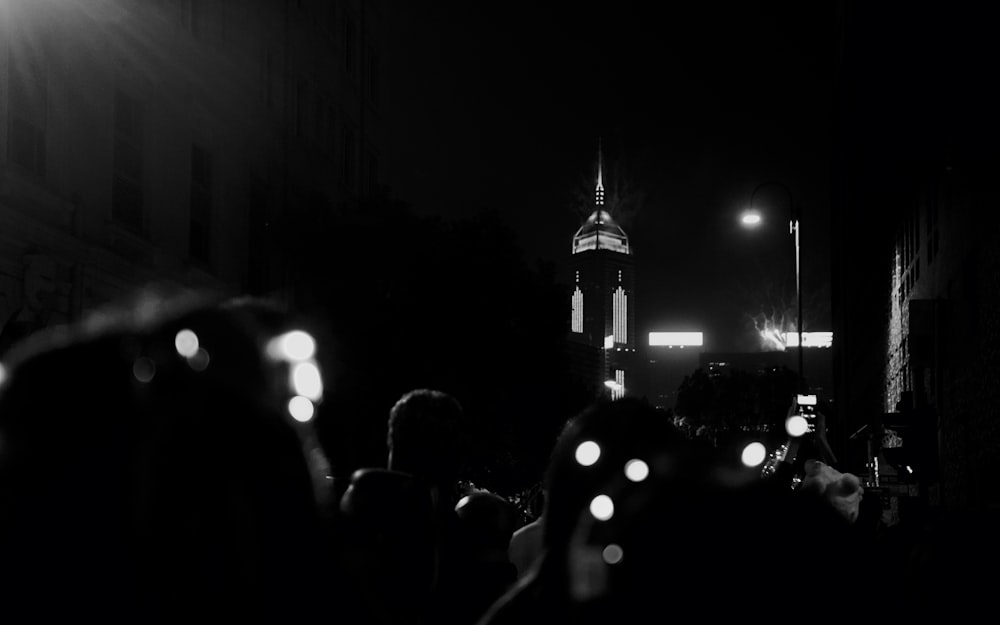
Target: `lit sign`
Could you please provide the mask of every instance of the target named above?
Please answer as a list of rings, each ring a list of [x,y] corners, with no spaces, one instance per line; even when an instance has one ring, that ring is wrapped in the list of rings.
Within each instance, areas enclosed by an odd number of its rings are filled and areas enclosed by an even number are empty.
[[[802,332],[802,342],[804,348],[829,348],[832,346],[833,336],[833,332]],[[797,332],[789,332],[782,335],[786,347],[798,347],[799,336]]]
[[[649,332],[649,346],[666,346],[670,347],[677,346],[703,346],[703,332]]]
[[[614,346],[614,335],[607,335],[604,340],[604,349],[612,349]]]

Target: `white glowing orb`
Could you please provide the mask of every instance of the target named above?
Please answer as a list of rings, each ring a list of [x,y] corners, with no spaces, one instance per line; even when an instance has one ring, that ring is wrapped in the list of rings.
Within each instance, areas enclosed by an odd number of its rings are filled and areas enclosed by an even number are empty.
[[[767,456],[767,451],[765,446],[759,442],[751,442],[743,448],[741,459],[744,465],[751,468],[756,467],[763,463]]]
[[[289,361],[298,362],[308,360],[314,356],[316,349],[316,343],[312,336],[305,332],[300,330],[296,330],[287,333],[279,337],[279,349],[282,356]]]
[[[604,494],[596,496],[591,502],[589,509],[593,517],[600,521],[606,521],[612,518],[614,514],[614,504],[612,498]]]
[[[295,420],[304,423],[309,421],[314,417],[315,409],[313,404],[308,398],[301,396],[296,396],[289,401],[288,408],[290,414]]]
[[[295,393],[311,400],[317,400],[321,398],[323,391],[323,386],[321,376],[318,368],[314,362],[303,362],[295,365],[292,370],[291,381]]]
[[[620,563],[623,558],[623,549],[618,545],[613,543],[606,546],[602,552],[602,557],[605,562],[610,565],[614,565]]]
[[[175,348],[180,355],[186,358],[191,358],[198,352],[199,346],[199,341],[197,336],[191,329],[183,329],[178,332],[175,338]]]
[[[740,220],[743,225],[749,227],[754,227],[761,224],[762,220],[760,213],[754,210],[748,210],[742,214]]]
[[[465,507],[470,501],[470,496],[466,495],[467,496],[462,497],[455,507],[456,511],[461,509]]]
[[[578,445],[575,451],[575,458],[578,463],[583,466],[591,466],[597,462],[601,454],[601,448],[595,441],[584,441]]]
[[[793,415],[785,421],[785,429],[789,436],[795,437],[799,437],[803,435],[808,431],[809,427],[808,421],[802,415]]]
[[[136,379],[143,383],[149,383],[154,377],[156,368],[153,360],[147,357],[140,357],[134,361],[133,368],[133,373]]]
[[[633,459],[626,463],[625,470],[626,477],[633,482],[640,482],[646,479],[649,474],[649,467],[643,460],[637,459]]]

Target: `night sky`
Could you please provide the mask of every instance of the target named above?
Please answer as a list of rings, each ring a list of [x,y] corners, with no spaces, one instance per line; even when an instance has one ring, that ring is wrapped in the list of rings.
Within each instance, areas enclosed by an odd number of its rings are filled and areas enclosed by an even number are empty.
[[[560,7],[530,3],[387,3],[393,39],[386,48],[388,148],[393,194],[424,212],[459,218],[485,208],[497,210],[518,234],[525,256],[555,262],[567,281],[570,241],[581,220],[574,204],[581,191],[592,191],[598,139],[604,142],[606,187],[627,178],[642,199],[641,209],[621,221],[631,238],[637,264],[640,333],[655,330],[703,330],[709,350],[754,349],[758,343],[748,316],[794,300],[792,237],[787,233],[788,199],[780,186],[763,187],[754,202],[768,220],[766,227],[751,233],[739,227],[738,216],[758,182],[775,181],[786,186],[802,212],[803,285],[807,329],[829,330],[829,237],[836,67],[838,32],[834,3],[712,1],[692,3],[617,3]]]

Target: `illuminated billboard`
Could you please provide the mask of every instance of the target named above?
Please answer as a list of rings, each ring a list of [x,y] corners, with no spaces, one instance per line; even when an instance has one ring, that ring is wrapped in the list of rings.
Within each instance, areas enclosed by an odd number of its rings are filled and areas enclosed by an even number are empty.
[[[649,346],[683,347],[688,346],[703,346],[703,332],[649,332]]]
[[[802,342],[804,348],[831,348],[834,333],[827,331],[825,332],[802,332]],[[799,336],[797,332],[789,332],[782,335],[786,347],[798,347]]]

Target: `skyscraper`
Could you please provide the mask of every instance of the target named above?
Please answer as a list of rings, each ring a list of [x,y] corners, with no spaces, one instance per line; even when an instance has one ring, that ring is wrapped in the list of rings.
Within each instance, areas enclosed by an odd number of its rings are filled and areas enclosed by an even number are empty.
[[[615,208],[606,206],[603,182],[602,157],[599,149],[597,177],[593,211],[573,236],[571,267],[572,274],[571,325],[571,339],[600,350],[602,379],[597,382],[599,388],[609,392],[613,400],[625,396],[634,380],[636,344],[634,270],[634,259],[627,234],[616,222],[612,215]]]

